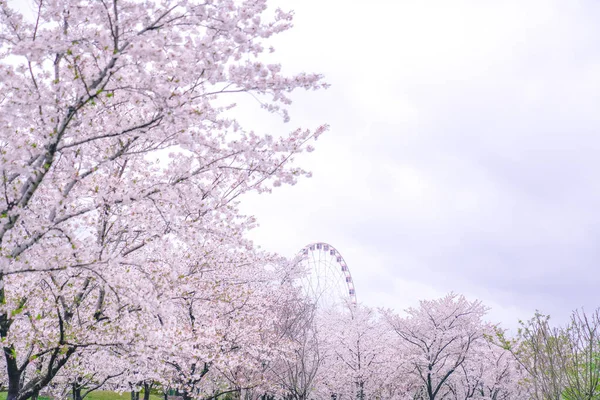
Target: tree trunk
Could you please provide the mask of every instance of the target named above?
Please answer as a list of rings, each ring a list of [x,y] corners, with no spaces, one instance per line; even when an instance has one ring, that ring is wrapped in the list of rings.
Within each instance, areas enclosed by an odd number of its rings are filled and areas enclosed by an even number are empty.
[[[6,348],[5,346],[4,350],[7,367],[8,379],[8,391],[6,400],[17,400],[21,387],[21,373],[18,368],[15,358],[13,354],[14,350],[11,348]]]
[[[360,381],[362,382],[358,382],[358,386],[357,397],[358,400],[365,400],[364,386],[364,382]]]
[[[81,388],[78,383],[73,383],[72,386],[72,399],[75,400],[82,400],[81,393]]]
[[[151,386],[153,386],[145,382],[144,385],[144,391],[143,400],[149,400],[150,398],[150,394]]]
[[[9,384],[6,400],[16,400],[19,393],[19,389],[18,385],[11,385]]]
[[[136,391],[132,390],[131,393],[131,400],[139,400],[139,391]]]

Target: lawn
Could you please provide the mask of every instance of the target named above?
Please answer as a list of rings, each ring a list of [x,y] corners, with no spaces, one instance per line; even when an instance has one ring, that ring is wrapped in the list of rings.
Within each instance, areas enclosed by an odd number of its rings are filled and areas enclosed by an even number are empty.
[[[115,392],[107,391],[94,391],[87,395],[84,400],[128,400],[131,398],[129,392],[124,393],[121,395]],[[150,400],[163,400],[163,396],[158,395],[154,394],[150,394]],[[143,393],[140,393],[140,400],[144,399],[143,398]]]
[[[130,400],[130,393],[124,393],[121,395],[115,392],[109,391],[94,391],[84,398],[84,400]],[[163,400],[162,396],[154,394],[150,394],[150,400]],[[0,392],[0,400],[6,400],[7,394],[6,392]],[[48,397],[40,396],[37,400],[50,400]],[[143,398],[143,394],[140,394],[140,400]]]

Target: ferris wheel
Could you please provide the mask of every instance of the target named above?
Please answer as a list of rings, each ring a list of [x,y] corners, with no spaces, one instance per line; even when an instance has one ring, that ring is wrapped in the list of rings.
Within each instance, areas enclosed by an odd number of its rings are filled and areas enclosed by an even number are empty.
[[[306,268],[307,274],[303,276],[301,284],[307,296],[314,300],[321,307],[333,307],[348,301],[352,304],[356,304],[357,300],[355,286],[347,264],[339,251],[329,244],[321,242],[309,244],[302,249],[300,253],[301,261],[302,265]]]

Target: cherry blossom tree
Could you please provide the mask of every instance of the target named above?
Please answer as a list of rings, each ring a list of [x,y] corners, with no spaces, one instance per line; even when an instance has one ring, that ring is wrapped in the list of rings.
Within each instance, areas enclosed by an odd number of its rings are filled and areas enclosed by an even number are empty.
[[[43,390],[76,354],[84,350],[119,347],[147,340],[148,331],[159,330],[154,339],[170,340],[182,334],[175,327],[172,338],[161,327],[159,317],[179,313],[172,302],[164,301],[164,289],[183,279],[160,257],[177,243],[183,243],[195,253],[181,251],[179,264],[187,264],[181,256],[199,259],[233,237],[239,253],[240,238],[255,222],[239,215],[236,206],[239,196],[250,190],[264,192],[283,183],[291,184],[308,173],[290,164],[295,154],[312,148],[307,144],[327,128],[320,127],[314,131],[299,129],[281,137],[258,134],[243,128],[228,112],[235,105],[226,96],[250,94],[260,101],[260,106],[287,119],[288,93],[297,88],[318,89],[325,86],[317,74],[282,75],[280,65],[260,62],[267,38],[290,27],[292,14],[277,9],[267,16],[267,1],[115,0],[37,0],[30,2],[34,17],[26,18],[5,1],[0,2],[0,171],[2,176],[0,218],[0,329],[8,381],[8,400],[28,399]],[[202,311],[203,322],[210,321],[210,312]],[[230,261],[222,260],[211,265],[216,269]],[[203,373],[203,366],[198,364],[195,374]],[[197,272],[211,267],[199,264]],[[196,344],[183,350],[196,351]]]
[[[284,312],[279,321],[279,331],[291,344],[290,352],[283,357],[276,359],[269,369],[271,379],[282,389],[271,392],[276,396],[297,400],[309,400],[314,393],[317,385],[316,381],[324,360],[324,350],[320,331],[321,327],[317,320],[317,310],[314,303],[300,294],[298,301],[294,303],[288,303],[287,307],[280,309]]]
[[[448,388],[450,392],[450,398],[457,400],[479,399],[498,400],[508,400],[520,398],[526,398],[526,393],[523,389],[522,382],[525,377],[523,370],[508,350],[494,343],[492,335],[488,335],[485,340],[479,340],[472,345],[472,353],[458,369],[448,381]]]
[[[488,340],[486,344],[488,347],[484,353],[485,358],[483,361],[487,367],[481,387],[481,393],[482,397],[488,397],[492,400],[509,400],[515,398],[526,398],[526,391],[523,384],[526,375],[523,369],[508,350],[497,345]]]
[[[438,300],[421,301],[419,308],[411,308],[407,310],[408,317],[403,318],[389,311],[386,314],[386,319],[396,334],[395,350],[406,358],[403,367],[403,386],[410,382],[408,391],[416,399],[437,400],[451,395],[451,381],[472,356],[475,344],[483,340],[488,328],[482,319],[487,309],[478,301],[469,302],[466,298],[452,293]]]
[[[66,365],[58,373],[53,380],[51,385],[45,388],[44,394],[57,398],[70,398],[74,400],[82,400],[95,390],[109,390],[124,391],[128,389],[120,384],[125,380],[124,376],[130,373],[133,366],[130,355],[122,349],[109,348],[105,349],[89,349],[75,353]]]
[[[132,361],[128,373],[121,376],[120,388],[130,386],[135,390],[151,382],[157,382],[164,388],[177,389],[185,399],[213,397],[226,393],[254,390],[262,393],[268,391],[267,368],[273,360],[281,358],[288,348],[287,339],[279,335],[279,311],[283,304],[290,302],[297,290],[288,279],[281,279],[287,272],[287,262],[280,257],[249,250],[231,237],[227,240],[218,235],[213,243],[206,241],[201,244],[204,252],[199,253],[184,243],[172,242],[168,249],[155,256],[154,265],[157,270],[154,276],[162,276],[160,269],[174,277],[155,282],[160,305],[154,312],[141,314],[150,320],[144,323],[148,328],[143,338],[128,344],[126,356]]]
[[[324,313],[321,324],[322,341],[327,350],[323,365],[320,371],[320,397],[325,398],[335,393],[337,399],[360,399],[383,398],[383,392],[387,387],[399,367],[399,363],[390,350],[392,345],[393,333],[388,324],[381,320],[375,310],[349,302],[340,307],[331,309]]]
[[[177,303],[180,312],[174,320],[174,338],[166,341],[162,349],[163,355],[156,360],[166,367],[164,376],[169,377],[167,384],[180,390],[185,399],[210,396],[215,397],[222,393],[253,390],[266,391],[265,373],[268,365],[285,351],[287,341],[278,334],[276,309],[288,296],[288,290],[293,292],[293,288],[278,284],[278,279],[267,271],[260,263],[266,261],[250,259],[247,253],[231,256],[231,262],[238,263],[245,259],[244,268],[239,268],[222,275],[224,268],[196,276],[197,280],[189,275],[171,293]]]

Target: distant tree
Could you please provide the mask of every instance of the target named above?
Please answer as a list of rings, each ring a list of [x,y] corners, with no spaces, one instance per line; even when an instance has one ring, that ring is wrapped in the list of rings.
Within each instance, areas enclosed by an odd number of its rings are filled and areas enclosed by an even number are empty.
[[[589,315],[582,311],[573,312],[570,322],[563,331],[568,338],[568,345],[562,355],[563,362],[566,368],[566,387],[562,395],[565,400],[600,400],[600,310],[596,311]]]
[[[512,340],[507,340],[501,333],[499,337],[504,346],[511,351],[514,357],[520,364],[526,373],[523,383],[531,398],[535,400],[595,400],[600,398],[600,372],[598,365],[600,350],[600,323],[598,311],[590,315],[586,315],[583,311],[574,311],[568,325],[561,327],[551,327],[549,321],[549,316],[538,313],[530,320],[526,322],[522,322],[518,337]]]
[[[455,294],[450,294],[438,300],[421,301],[419,307],[407,309],[408,316],[404,318],[390,312],[386,312],[386,319],[396,333],[395,347],[400,357],[404,357],[403,370],[403,379],[410,382],[409,392],[413,393],[413,398],[431,400],[444,399],[452,395],[452,380],[461,373],[461,369],[474,357],[477,344],[485,340],[484,335],[491,328],[482,321],[486,309],[479,300],[470,302],[463,297]],[[471,379],[471,373],[467,376]]]
[[[283,313],[279,321],[279,330],[282,336],[290,342],[290,352],[287,356],[276,359],[270,366],[269,370],[273,380],[281,389],[273,394],[292,400],[309,400],[314,393],[318,374],[323,365],[325,354],[324,344],[320,332],[321,327],[317,320],[317,310],[314,304],[301,295],[296,302],[288,303],[287,307],[279,309]]]
[[[568,351],[568,339],[559,328],[554,328],[549,325],[550,316],[536,313],[534,317],[528,321],[521,323],[517,339],[511,342],[505,342],[506,348],[510,348],[514,356],[527,372],[526,384],[529,396],[534,400],[561,400],[567,379],[564,361],[564,356]]]
[[[492,400],[503,400],[522,399],[526,398],[526,393],[521,386],[524,375],[522,369],[510,352],[495,343],[492,335],[486,333],[485,340],[478,341],[473,345],[472,354],[460,367],[449,381],[448,386],[451,393],[449,398],[455,400],[481,399]]]
[[[349,301],[342,306],[325,311],[322,316],[320,333],[325,350],[325,355],[322,368],[319,372],[319,397],[324,398],[328,395],[335,394],[338,399],[352,399],[361,400],[381,398],[399,367],[399,363],[390,350],[392,345],[393,333],[389,325],[384,322],[376,311],[361,304],[354,304]]]

